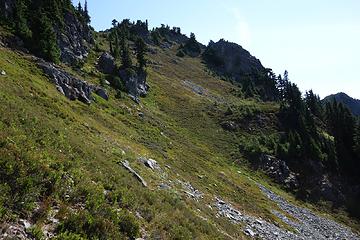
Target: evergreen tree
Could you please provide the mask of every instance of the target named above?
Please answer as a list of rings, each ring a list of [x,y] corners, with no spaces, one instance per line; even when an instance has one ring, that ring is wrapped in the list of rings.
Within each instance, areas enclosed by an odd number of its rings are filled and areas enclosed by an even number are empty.
[[[113,28],[116,28],[118,26],[118,22],[115,18],[114,20],[113,18],[112,23]]]
[[[145,66],[146,68],[147,61],[145,55],[146,55],[147,47],[143,39],[142,38],[138,38],[135,43],[136,51],[136,55],[138,63],[139,69],[144,70]]]
[[[78,3],[77,10],[80,14],[83,14],[83,10],[80,0]]]
[[[132,66],[132,59],[131,59],[129,47],[126,39],[124,38],[126,37],[122,37],[121,40],[121,53],[122,67],[126,69],[127,68],[131,68]]]
[[[284,72],[283,80],[285,83],[289,82],[289,79],[288,72],[286,69]]]
[[[108,39],[109,43],[110,53],[113,57],[114,56],[114,52],[113,47],[111,36],[109,34]]]
[[[359,165],[354,149],[356,145],[354,137],[356,134],[356,129],[355,120],[348,108],[344,107],[344,105],[335,101],[326,105],[326,116],[328,129],[330,133],[334,136],[337,155],[340,168],[343,173],[349,175],[349,176],[357,174],[356,169],[353,167]]]
[[[159,32],[157,31],[159,30],[152,30],[151,32],[151,36],[152,40],[155,45],[160,45],[161,37]]]
[[[288,72],[289,71],[285,70],[283,78],[280,74],[277,78],[276,82],[276,86],[278,90],[280,100],[285,101],[285,94],[286,86],[287,86],[289,81],[288,76]]]
[[[110,52],[112,56],[116,59],[120,59],[119,58],[121,54],[120,38],[122,38],[122,37],[118,35],[121,35],[121,32],[119,31],[118,22],[115,18],[112,22],[113,27],[111,30],[109,36],[108,34],[108,39],[110,47]]]
[[[314,115],[320,119],[322,119],[323,112],[322,105],[320,98],[318,95],[314,94],[312,90],[311,90],[305,93],[305,100],[307,107],[311,112]]]
[[[115,59],[119,59],[120,55],[121,55],[120,44],[119,38],[117,33],[115,33],[115,37],[113,49],[113,56]]]
[[[16,30],[20,37],[24,39],[27,42],[31,39],[32,35],[32,33],[29,27],[27,17],[27,12],[26,14],[27,7],[24,1],[16,1],[15,12],[15,26]]]
[[[256,94],[256,90],[253,82],[250,76],[246,76],[243,81],[242,86],[242,90],[245,95],[246,98],[251,98],[255,96]]]
[[[91,20],[91,18],[88,11],[88,5],[87,0],[85,0],[84,10],[83,14],[86,24],[90,24]]]
[[[195,34],[191,32],[189,40],[186,42],[184,48],[185,52],[191,55],[197,55],[201,53],[201,49],[199,44],[196,40]]]
[[[34,36],[35,36],[33,40],[34,41],[33,45],[36,46],[35,49],[38,53],[40,56],[49,61],[53,62],[58,63],[60,58],[60,51],[57,42],[57,38],[50,19],[40,10],[39,12],[40,16],[40,17],[37,22],[38,22],[37,27],[34,31]]]
[[[358,120],[357,126],[355,131],[354,142],[354,151],[356,155],[358,160],[356,161],[360,161],[360,120]]]
[[[280,115],[284,124],[287,129],[292,129],[296,131],[302,132],[304,129],[305,122],[304,124],[304,104],[302,99],[300,90],[298,89],[297,85],[287,81],[284,91],[284,101],[281,102],[280,111]]]

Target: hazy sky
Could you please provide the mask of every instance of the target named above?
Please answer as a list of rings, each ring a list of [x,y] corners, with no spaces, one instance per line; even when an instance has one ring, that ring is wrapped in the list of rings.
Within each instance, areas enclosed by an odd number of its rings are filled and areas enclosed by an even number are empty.
[[[216,41],[223,38],[241,45],[262,61],[263,65],[272,69],[278,74],[288,70],[290,79],[299,85],[302,90],[312,89],[322,97],[332,93],[343,91],[356,98],[360,99],[360,60],[360,0],[226,0],[184,0],[180,1],[170,0],[88,0],[89,8],[92,18],[92,24],[96,30],[102,30],[110,27],[112,19],[121,20],[125,18],[148,20],[151,27],[158,26],[162,23],[181,27],[183,33],[194,32],[200,42],[207,44],[210,39]]]

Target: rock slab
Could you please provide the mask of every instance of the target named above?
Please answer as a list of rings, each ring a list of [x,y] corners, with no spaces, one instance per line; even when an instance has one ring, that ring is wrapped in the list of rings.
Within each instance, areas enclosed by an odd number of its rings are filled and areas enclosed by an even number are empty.
[[[52,83],[56,85],[57,90],[71,100],[78,100],[86,104],[90,104],[92,99],[91,95],[93,91],[94,92],[106,100],[109,98],[105,90],[101,87],[90,84],[85,81],[79,79],[60,69],[53,64],[40,60],[39,59],[38,65],[50,79]]]
[[[106,52],[104,52],[100,57],[98,61],[98,69],[102,72],[106,74],[112,74],[115,70],[116,69],[115,60],[110,53]]]

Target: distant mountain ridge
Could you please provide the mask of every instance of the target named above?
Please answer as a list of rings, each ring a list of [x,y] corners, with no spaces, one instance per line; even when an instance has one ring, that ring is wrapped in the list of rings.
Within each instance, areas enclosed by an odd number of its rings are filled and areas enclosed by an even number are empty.
[[[335,100],[342,103],[349,108],[354,115],[359,116],[360,116],[360,100],[352,98],[345,93],[341,92],[336,94],[330,95],[324,98],[323,101],[331,101]]]

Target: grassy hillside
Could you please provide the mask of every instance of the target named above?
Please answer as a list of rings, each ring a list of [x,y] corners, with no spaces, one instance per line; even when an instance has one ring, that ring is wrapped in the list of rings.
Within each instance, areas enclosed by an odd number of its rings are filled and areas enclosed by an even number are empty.
[[[289,228],[271,213],[269,209],[280,209],[261,193],[254,180],[268,186],[270,182],[261,174],[250,170],[247,166],[247,161],[240,149],[258,147],[265,151],[269,151],[266,146],[273,138],[277,138],[276,127],[271,121],[280,107],[275,104],[240,98],[238,88],[212,75],[198,58],[176,58],[177,46],[170,49],[155,48],[157,53],[149,56],[153,64],[148,67],[150,94],[138,105],[124,94],[122,98],[115,98],[116,92],[109,88],[110,100],[106,101],[94,95],[95,101],[89,106],[77,101],[70,101],[60,94],[36,65],[32,56],[0,47],[0,65],[7,75],[0,77],[0,190],[0,217],[4,223],[14,223],[20,218],[30,220],[34,226],[29,230],[41,240],[41,230],[50,224],[47,216],[55,212],[55,218],[61,222],[54,230],[62,239],[72,234],[85,239],[119,239],[138,236],[162,239],[241,239],[246,237],[240,227],[217,215],[216,209],[212,207],[216,196],[229,201],[241,211],[277,223],[285,228]],[[92,52],[82,71],[75,71],[62,66],[79,77],[98,84],[104,76],[95,69],[95,62],[100,53]],[[244,124],[235,132],[225,131],[221,126],[229,107]],[[126,159],[130,164],[147,182],[148,188],[143,187],[120,163]],[[185,193],[183,184],[187,182],[204,194],[202,198],[194,198]],[[151,170],[139,161],[140,157],[156,159],[162,170]],[[252,123],[259,114],[266,115],[270,122],[264,128]],[[274,190],[294,201],[292,197],[273,186]],[[351,224],[348,218],[340,216],[344,222]]]

